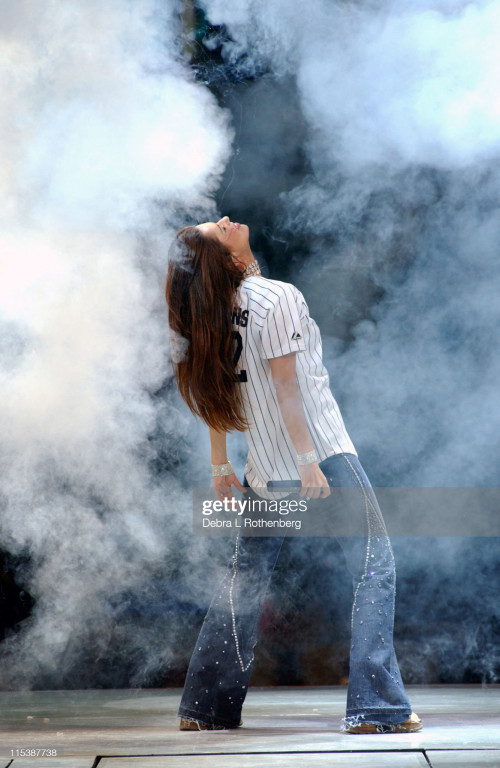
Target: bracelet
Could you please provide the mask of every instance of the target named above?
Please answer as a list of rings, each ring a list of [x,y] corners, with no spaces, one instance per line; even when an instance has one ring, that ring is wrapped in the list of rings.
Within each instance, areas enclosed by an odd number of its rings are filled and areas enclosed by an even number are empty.
[[[319,461],[317,455],[314,449],[306,453],[297,456],[297,462],[298,466],[302,466],[308,464]]]
[[[234,470],[230,462],[219,465],[212,464],[212,476],[215,477],[219,476],[230,475],[234,473]]]

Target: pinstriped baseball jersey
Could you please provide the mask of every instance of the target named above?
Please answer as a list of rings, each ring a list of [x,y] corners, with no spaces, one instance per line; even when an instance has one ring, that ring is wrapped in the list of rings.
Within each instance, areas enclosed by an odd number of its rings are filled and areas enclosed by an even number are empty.
[[[266,488],[268,481],[301,479],[296,460],[297,454],[283,421],[268,360],[296,351],[296,373],[308,427],[319,462],[336,453],[357,453],[346,430],[339,408],[330,390],[328,373],[322,362],[322,344],[318,326],[310,316],[307,304],[301,292],[292,284],[259,276],[252,276],[243,280],[237,290],[232,318],[236,368],[242,386],[245,415],[251,426],[245,433],[248,445],[248,454],[245,471],[249,484],[260,496],[267,497]]]

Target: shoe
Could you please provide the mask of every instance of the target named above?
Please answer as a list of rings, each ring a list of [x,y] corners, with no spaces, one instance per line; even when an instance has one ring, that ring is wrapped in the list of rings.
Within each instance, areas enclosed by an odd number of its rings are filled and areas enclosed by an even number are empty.
[[[397,724],[361,723],[358,725],[345,726],[344,733],[365,734],[390,733],[408,733],[420,731],[422,728],[422,722],[416,713],[412,712],[409,718],[404,722]]]
[[[224,730],[229,729],[229,726],[224,726],[213,724],[209,724],[199,721],[192,719],[185,718],[181,717],[180,719],[179,730],[199,731],[206,730]],[[243,724],[242,718],[240,720],[239,726],[232,726],[237,728]]]

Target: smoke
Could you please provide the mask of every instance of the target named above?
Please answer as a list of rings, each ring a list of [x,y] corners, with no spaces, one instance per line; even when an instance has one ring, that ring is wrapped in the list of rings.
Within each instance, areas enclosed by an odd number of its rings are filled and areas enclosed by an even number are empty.
[[[178,662],[179,648],[191,647],[193,605],[206,606],[219,572],[212,561],[210,580],[204,576],[206,545],[191,538],[190,486],[201,483],[200,456],[207,438],[179,401],[171,382],[163,292],[167,247],[181,224],[215,215],[213,199],[230,155],[233,135],[228,116],[205,87],[195,81],[183,57],[184,42],[174,0],[33,2],[6,0],[2,9],[0,236],[0,396],[2,489],[0,498],[2,547],[30,558],[23,585],[36,600],[32,615],[2,645],[1,687],[117,684],[118,674],[109,661],[114,648],[127,685],[141,683]],[[307,259],[300,270],[296,259],[285,276],[301,288],[322,331],[326,365],[353,439],[374,485],[498,485],[497,451],[500,415],[496,393],[499,365],[494,343],[498,326],[500,143],[498,39],[499,1],[393,3],[374,0],[362,4],[314,0],[307,6],[284,0],[204,0],[210,23],[226,25],[229,36],[221,48],[226,66],[241,78],[266,75],[255,82],[266,105],[266,143],[259,191],[259,158],[250,159],[247,175],[232,157],[233,187],[224,187],[225,204],[245,200],[245,176],[254,185],[250,195],[283,192],[270,206],[280,217],[266,221],[269,242],[307,242]],[[441,602],[456,588],[454,563],[461,562],[460,604],[448,620],[479,657],[489,641],[478,638],[477,622],[499,614],[496,592],[482,588],[495,574],[493,541],[480,569],[474,547],[443,542],[424,550],[396,542],[407,579],[415,588],[404,616],[415,640],[408,648],[414,680],[422,680],[416,622],[423,615],[436,618],[425,640],[438,660],[450,659],[449,646],[436,632]],[[256,119],[243,123],[257,92],[250,90],[239,98],[241,136],[260,130]],[[292,167],[297,140],[308,172],[296,168],[276,182],[275,157]],[[304,583],[317,584],[316,562],[299,549]],[[488,646],[481,663],[491,679],[497,674],[493,649]],[[456,649],[450,680],[463,669],[467,658]],[[425,589],[418,589],[423,570],[430,575]],[[288,116],[290,131],[274,127]],[[90,663],[93,675],[78,675]],[[459,613],[470,610],[466,625]]]
[[[379,163],[395,168],[411,163],[425,163],[441,168],[460,167],[486,158],[499,150],[500,113],[498,106],[499,63],[496,43],[500,26],[497,1],[451,3],[439,1],[398,5],[391,3],[334,3],[315,0],[304,14],[294,3],[278,0],[270,4],[260,0],[240,0],[228,6],[219,0],[205,0],[204,5],[213,24],[225,24],[232,38],[224,47],[225,59],[248,72],[270,68],[277,77],[292,73],[297,79],[302,99],[302,107],[311,127],[310,154],[318,174],[330,173],[332,163],[353,174],[370,164]]]
[[[303,146],[308,165],[303,180],[280,194],[281,215],[272,222],[272,239],[286,241],[293,256],[280,277],[299,285],[322,331],[324,357],[351,436],[374,485],[429,486],[497,486],[500,479],[497,461],[500,412],[498,404],[499,359],[496,342],[500,317],[499,214],[500,184],[500,89],[498,46],[500,7],[498,0],[471,2],[333,2],[314,0],[305,9],[299,2],[242,0],[229,4],[216,0],[203,0],[210,23],[223,26],[222,55],[226,65],[240,75],[263,76],[279,84],[292,103],[297,97],[306,126]],[[445,628],[437,630],[447,601],[454,606],[448,625],[462,628],[465,646],[477,647],[477,622],[498,624],[498,599],[487,586],[499,546],[493,540],[486,550],[473,538],[469,543],[443,539],[433,545],[424,542],[421,560],[416,542],[396,541],[396,553],[411,594],[402,621],[417,637],[408,650],[414,661],[411,680],[426,680],[422,649],[426,644],[440,664],[450,650]],[[468,663],[465,647],[455,651],[450,678],[460,679]],[[498,655],[487,642],[484,650],[489,680],[498,675]],[[425,615],[433,619],[426,638],[418,637],[417,624]],[[460,562],[463,579],[447,591],[451,570]],[[302,263],[293,247],[297,238],[307,251]],[[260,164],[257,153],[250,170],[255,178]],[[484,570],[479,565],[483,556],[489,561]],[[244,191],[236,189],[237,199],[245,199]],[[270,172],[262,162],[262,178]],[[460,605],[452,598],[459,589]]]
[[[302,111],[308,127],[305,145],[310,172],[299,185],[281,195],[285,213],[280,228],[308,239],[308,268],[291,277],[304,291],[324,334],[325,358],[334,374],[331,386],[345,398],[345,415],[359,449],[367,450],[379,484],[427,485],[496,484],[499,471],[477,457],[495,449],[500,418],[497,401],[498,357],[491,348],[499,318],[498,209],[500,137],[498,33],[500,25],[499,2],[460,3],[432,2],[413,4],[312,2],[305,14],[292,2],[236,2],[228,6],[216,0],[203,3],[212,24],[226,24],[229,37],[222,50],[228,64],[247,73],[266,71],[278,80],[295,77]],[[347,335],[348,344],[338,341]]]
[[[173,471],[159,479],[153,463],[158,455],[152,435],[160,430],[163,450],[174,457],[193,426],[175,399],[154,396],[172,372],[168,359],[165,306],[163,292],[168,244],[188,211],[207,216],[213,212],[212,196],[226,161],[232,137],[228,119],[208,90],[195,82],[183,56],[181,29],[176,3],[72,0],[65,3],[9,0],[2,5],[0,93],[2,168],[0,172],[0,320],[2,324],[0,384],[2,546],[11,552],[28,554],[32,565],[23,585],[36,600],[32,617],[3,643],[2,686],[69,682],[83,647],[98,657],[104,653],[114,630],[114,601],[122,591],[153,583],[154,569],[173,569],[190,531],[190,499]],[[151,640],[142,644],[138,681],[148,664],[164,665],[174,654],[165,626],[162,645],[154,648]],[[200,549],[195,545],[184,554],[188,561]]]

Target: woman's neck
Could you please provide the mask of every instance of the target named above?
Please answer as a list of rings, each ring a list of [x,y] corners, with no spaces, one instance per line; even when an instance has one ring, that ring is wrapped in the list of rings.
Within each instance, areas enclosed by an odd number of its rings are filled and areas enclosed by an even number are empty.
[[[243,269],[252,263],[256,261],[256,260],[249,246],[245,250],[233,255],[233,260]]]

